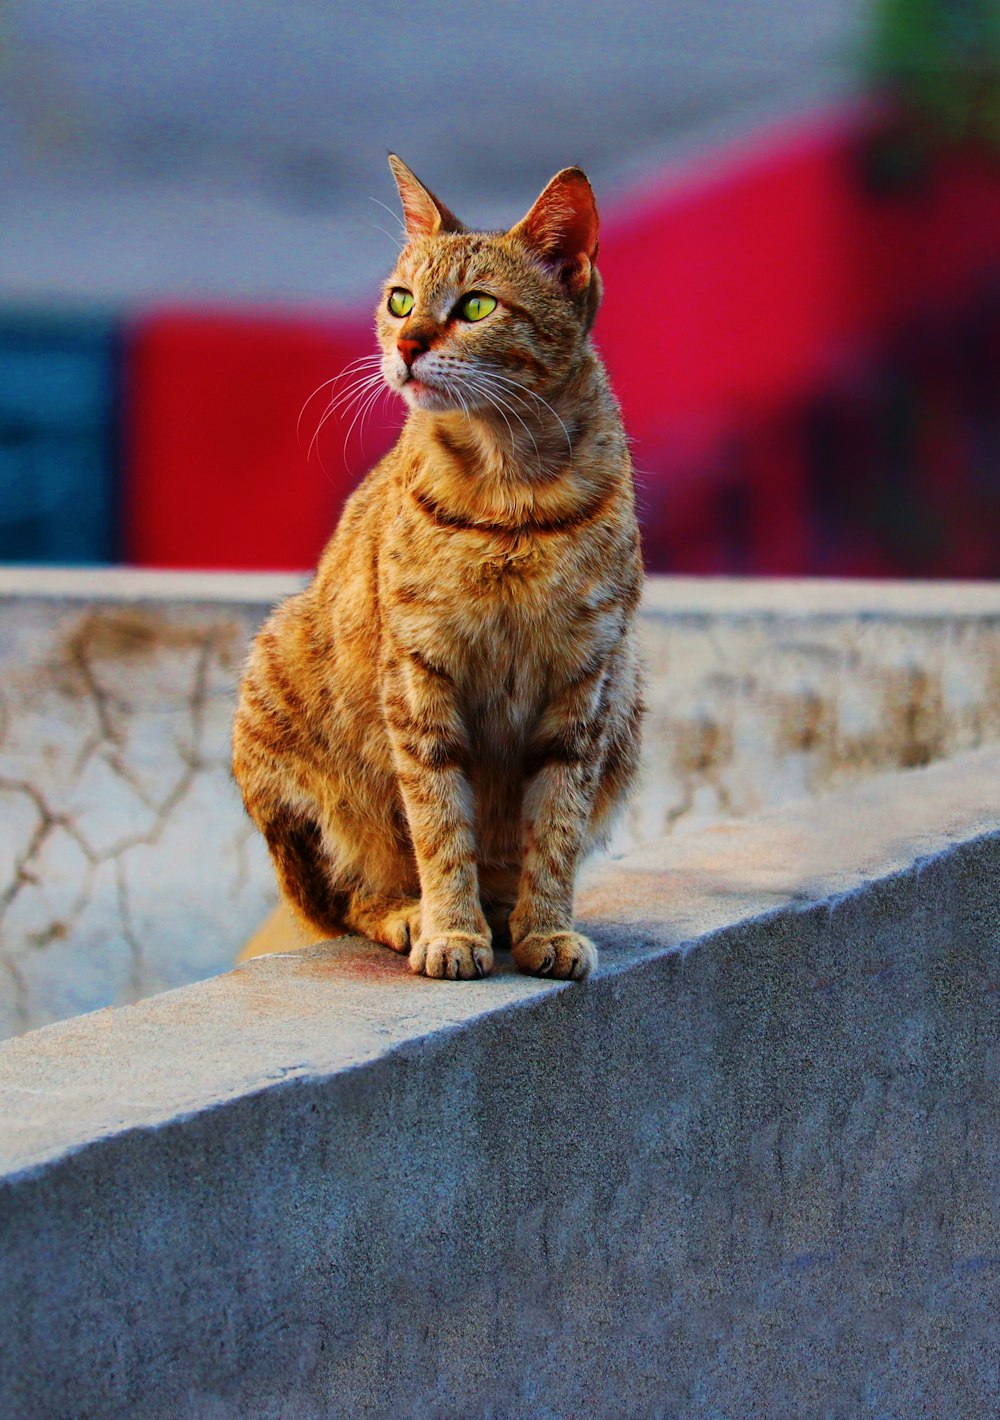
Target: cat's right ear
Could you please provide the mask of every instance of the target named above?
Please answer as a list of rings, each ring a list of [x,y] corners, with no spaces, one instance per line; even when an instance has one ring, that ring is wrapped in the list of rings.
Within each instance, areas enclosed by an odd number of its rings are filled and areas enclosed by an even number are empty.
[[[548,184],[526,215],[511,231],[510,235],[515,236],[540,257],[572,294],[579,295],[594,287],[595,263],[598,251],[599,222],[596,201],[589,180],[580,168],[567,168],[558,173]],[[600,294],[598,285],[591,293],[595,310]]]
[[[403,161],[393,153],[388,153],[388,160],[402,203],[406,230],[409,236],[432,236],[441,233],[459,233],[467,230],[463,223],[428,189],[421,183]]]

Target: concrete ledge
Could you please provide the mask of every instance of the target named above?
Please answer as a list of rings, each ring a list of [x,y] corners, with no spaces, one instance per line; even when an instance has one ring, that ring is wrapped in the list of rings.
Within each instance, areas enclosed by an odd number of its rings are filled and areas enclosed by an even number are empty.
[[[307,573],[184,572],[137,568],[107,567],[80,568],[12,566],[0,566],[0,600],[34,598],[83,603],[106,602],[192,602],[269,606],[301,589],[308,580]]]
[[[822,615],[948,617],[989,616],[1000,620],[1000,585],[994,581],[870,581],[830,578],[785,578],[660,575],[647,578],[645,609],[655,614],[758,615],[770,613],[794,617]],[[0,565],[0,599],[41,598],[88,603],[110,601],[178,601],[269,606],[303,588],[312,573],[269,573],[180,571],[116,567],[79,568]]]
[[[16,1416],[641,1416],[989,1416],[1000,1395],[998,908],[1000,753],[985,751],[642,850],[593,874],[581,911],[605,949],[600,972],[582,988],[527,981],[508,973],[474,984],[417,981],[393,955],[352,940],[253,963],[220,979],[40,1030],[0,1047],[4,1112],[0,1145],[0,1364],[5,1402]]]

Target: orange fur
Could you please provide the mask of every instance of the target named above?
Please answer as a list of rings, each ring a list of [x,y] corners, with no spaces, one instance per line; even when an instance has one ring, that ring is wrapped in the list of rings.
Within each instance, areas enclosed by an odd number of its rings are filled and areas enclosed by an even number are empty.
[[[401,952],[409,949],[412,969],[440,978],[485,975],[492,965],[492,933],[509,940],[521,970],[562,977],[583,977],[597,959],[593,943],[573,930],[573,883],[580,857],[605,834],[635,775],[642,704],[634,622],[643,578],[630,461],[620,413],[589,335],[599,298],[596,206],[586,177],[575,168],[556,175],[523,221],[506,233],[471,233],[394,157],[409,237],[377,311],[383,377],[411,406],[400,440],[351,496],[309,588],[277,608],[256,639],[243,680],[234,729],[234,770],[248,810],[267,839],[283,895],[302,920],[324,933],[351,927]],[[495,297],[497,307],[481,321],[462,320],[456,304],[472,290]],[[386,305],[394,287],[414,294],[413,310],[399,318]]]

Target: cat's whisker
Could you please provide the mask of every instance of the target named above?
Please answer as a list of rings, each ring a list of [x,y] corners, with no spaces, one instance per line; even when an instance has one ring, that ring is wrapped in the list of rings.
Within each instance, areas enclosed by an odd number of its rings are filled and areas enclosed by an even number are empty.
[[[368,400],[363,410],[359,431],[359,438],[363,443],[366,422],[368,418],[378,406],[380,401],[394,393],[387,385],[383,384],[381,388],[374,391],[372,396]]]
[[[472,418],[466,401],[459,391],[455,391],[455,396],[458,400],[462,409],[462,411],[468,421]]]
[[[391,208],[379,199],[370,195],[369,200],[383,208],[399,226],[402,234],[404,238],[409,238],[404,223],[396,211]]]
[[[381,392],[379,388],[375,387],[368,390],[364,396],[344,437],[343,450],[343,457],[345,469],[349,470],[349,464],[347,456],[347,448],[354,429],[360,417],[362,421],[359,433],[359,440],[362,435],[364,419],[364,415],[378,399]],[[380,382],[382,389],[386,388],[385,383]]]
[[[342,400],[332,402],[327,408],[313,438],[309,452],[310,456],[314,445],[317,449],[318,460],[325,475],[327,470],[318,447],[318,441],[324,425],[337,412],[345,420],[355,402],[360,406],[358,412],[365,407],[365,401],[378,394],[378,388],[382,383],[381,377],[372,377],[347,393]],[[344,451],[345,467],[349,467],[346,457],[347,444],[350,434],[350,429],[344,439]],[[338,403],[341,407],[338,411]]]
[[[519,396],[533,398],[546,408],[562,429],[565,438],[570,459],[573,455],[572,441],[564,423],[552,406],[534,391],[520,385],[515,381],[490,369],[490,376],[508,386],[512,386]]]
[[[503,410],[490,391],[483,387],[480,387],[475,379],[467,376],[468,383],[472,386],[474,392],[485,398],[488,404],[498,412],[507,426],[511,441],[512,450],[516,448],[516,438],[512,427]],[[467,410],[467,419],[469,416]]]
[[[505,384],[514,382],[503,381],[496,372],[488,367],[476,366],[471,373],[482,383],[487,385],[496,392],[495,387],[502,382]],[[502,392],[509,400],[512,396],[512,392],[504,387]]]
[[[383,383],[383,377],[380,371],[370,372],[358,377],[347,389],[336,393],[331,398],[328,408],[336,408],[349,403],[357,392],[379,383]]]
[[[365,426],[366,421],[370,413],[377,407],[380,398],[384,395],[391,393],[389,387],[383,383],[382,391],[376,392],[374,398],[370,399],[366,405],[363,413],[359,429],[359,440],[363,446]],[[345,442],[345,455],[346,453],[346,440]]]
[[[519,421],[532,443],[538,464],[539,474],[544,474],[544,466],[538,446],[531,428],[510,404],[504,401],[502,406]],[[491,390],[488,387],[489,372],[478,371],[475,376],[480,386],[480,392],[485,395],[499,412],[500,408],[499,402],[500,396],[495,389]],[[516,448],[516,441],[510,423],[504,418],[511,432],[512,448]]]
[[[348,410],[355,400],[363,398],[366,393],[382,382],[381,375],[370,375],[363,378],[340,398],[330,401],[311,440],[307,456],[307,463],[316,445],[323,428],[330,418],[337,412],[339,407],[344,404]]]
[[[311,440],[307,454],[307,461],[312,454],[323,428],[328,420],[336,411],[341,401],[337,399],[331,398],[324,410]],[[356,385],[344,393],[344,399],[348,399],[366,387],[368,382],[372,377],[367,375]]]
[[[370,363],[381,364],[381,356],[377,353],[373,353],[358,358],[352,361],[337,374],[321,383],[307,398],[303,404],[298,417],[296,427],[296,433],[297,441],[301,444],[301,424],[306,410],[314,398],[324,389],[333,385],[338,381],[351,374],[356,373],[359,368]]]
[[[486,399],[488,404],[499,413],[504,420],[509,432],[511,443],[512,452],[516,452],[517,439],[509,420],[507,416],[507,412],[511,413],[523,427],[534,445],[536,456],[540,459],[539,451],[530,430],[509,405],[501,401],[498,394],[479,382],[473,381],[473,386],[482,397]]]
[[[307,399],[306,404],[310,402],[320,390],[335,383],[365,365],[379,363],[382,358],[377,351],[372,351],[351,360],[334,375],[317,386]]]
[[[404,248],[406,243],[402,241],[377,223],[372,223],[373,227],[387,236],[401,252]]]
[[[352,383],[344,389],[331,393],[328,408],[336,408],[349,402],[355,393],[371,384],[376,383],[382,379],[381,369],[377,369],[356,373]]]
[[[489,374],[490,378],[503,384],[509,397],[514,398],[523,403],[530,397],[547,410],[560,428],[566,441],[568,454],[571,459],[573,452],[572,440],[564,423],[553,407],[541,396],[508,377],[491,370]]]
[[[357,386],[360,382],[373,377],[381,377],[381,358],[376,358],[351,370],[343,372],[337,381],[346,380],[350,382],[338,388],[336,384],[330,391],[330,400],[338,400]]]
[[[303,403],[298,416],[296,426],[296,438],[299,445],[301,448],[301,427],[303,418],[306,410],[314,398],[324,389],[331,385],[339,376],[335,376],[316,387]]]

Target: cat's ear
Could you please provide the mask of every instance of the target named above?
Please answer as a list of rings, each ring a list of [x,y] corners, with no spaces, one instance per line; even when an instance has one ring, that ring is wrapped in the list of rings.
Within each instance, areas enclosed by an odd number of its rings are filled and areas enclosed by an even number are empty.
[[[571,293],[580,294],[590,286],[593,266],[597,256],[599,223],[596,201],[589,180],[580,168],[567,168],[558,173],[547,185],[524,218],[511,230],[511,234],[523,242],[545,261]]]
[[[463,223],[428,189],[421,183],[403,161],[393,153],[389,153],[388,161],[398,189],[403,208],[406,231],[410,237],[463,232],[467,230]]]

